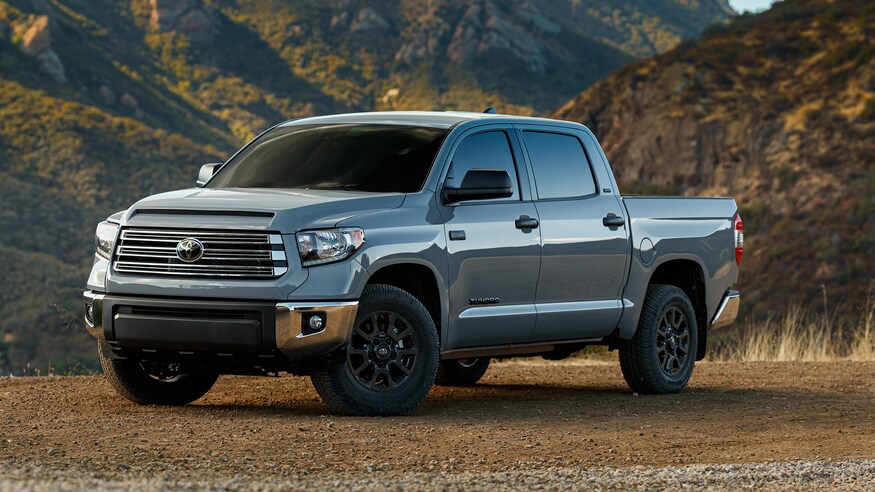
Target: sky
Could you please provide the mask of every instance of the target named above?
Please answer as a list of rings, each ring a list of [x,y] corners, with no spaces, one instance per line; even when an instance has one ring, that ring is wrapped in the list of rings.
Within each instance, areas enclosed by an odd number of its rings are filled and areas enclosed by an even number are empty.
[[[775,0],[730,0],[729,2],[734,9],[739,12],[742,12],[746,10],[758,11],[767,9]]]

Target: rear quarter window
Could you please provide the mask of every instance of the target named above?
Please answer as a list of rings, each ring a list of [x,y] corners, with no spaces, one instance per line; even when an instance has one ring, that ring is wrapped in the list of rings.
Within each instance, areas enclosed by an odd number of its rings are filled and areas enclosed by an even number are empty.
[[[596,194],[596,185],[592,169],[579,139],[571,135],[527,130],[523,132],[523,139],[532,164],[537,192],[539,199],[553,199],[581,197]]]

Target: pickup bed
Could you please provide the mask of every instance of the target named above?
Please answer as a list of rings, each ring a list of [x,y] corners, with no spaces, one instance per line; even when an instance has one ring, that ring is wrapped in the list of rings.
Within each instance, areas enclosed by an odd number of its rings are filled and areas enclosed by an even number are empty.
[[[734,289],[742,253],[742,223],[732,198],[621,196],[606,157],[593,134],[581,124],[546,119],[459,112],[386,112],[313,117],[278,124],[251,141],[224,163],[203,165],[196,187],[150,196],[97,225],[96,251],[84,298],[85,327],[98,339],[98,352],[107,379],[122,396],[140,404],[186,404],[203,396],[221,374],[275,375],[285,373],[309,376],[322,399],[337,412],[360,415],[399,415],[416,409],[434,384],[473,385],[483,376],[492,357],[539,356],[552,360],[564,358],[590,344],[616,348],[627,384],[638,393],[680,392],[705,353],[708,330],[735,321],[740,297]]]

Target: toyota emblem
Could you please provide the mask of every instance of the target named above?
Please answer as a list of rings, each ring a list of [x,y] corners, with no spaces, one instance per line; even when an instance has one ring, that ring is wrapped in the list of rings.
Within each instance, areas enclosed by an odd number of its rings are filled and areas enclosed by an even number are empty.
[[[179,259],[185,262],[190,263],[195,262],[203,256],[204,252],[204,246],[200,241],[194,238],[186,238],[179,242],[176,247],[176,253]]]

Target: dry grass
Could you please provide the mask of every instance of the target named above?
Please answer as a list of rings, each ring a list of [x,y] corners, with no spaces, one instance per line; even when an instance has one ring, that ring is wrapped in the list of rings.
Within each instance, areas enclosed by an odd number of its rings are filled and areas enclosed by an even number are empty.
[[[781,318],[768,318],[761,322],[748,322],[736,336],[722,341],[712,351],[710,359],[728,361],[835,361],[840,360],[863,361],[875,361],[875,330],[872,325],[875,320],[875,295],[870,287],[865,303],[861,308],[859,316],[838,318],[832,317],[828,313],[818,316],[810,316],[801,308],[793,307]]]

